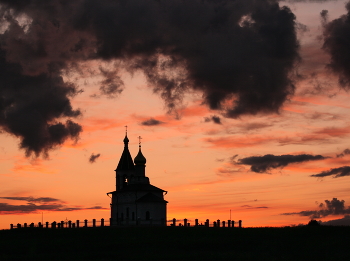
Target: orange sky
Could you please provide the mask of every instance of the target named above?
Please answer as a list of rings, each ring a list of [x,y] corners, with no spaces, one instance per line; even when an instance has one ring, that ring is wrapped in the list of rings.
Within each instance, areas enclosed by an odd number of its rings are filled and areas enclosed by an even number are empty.
[[[138,136],[142,136],[142,151],[147,160],[146,174],[153,185],[169,191],[165,198],[168,202],[168,219],[177,218],[221,220],[228,220],[231,212],[232,220],[243,220],[243,226],[282,226],[294,224],[307,223],[310,218],[306,216],[281,214],[318,209],[321,202],[335,198],[345,201],[347,207],[350,203],[348,182],[350,177],[332,178],[315,178],[310,175],[349,164],[350,155],[335,157],[350,147],[349,94],[339,88],[336,77],[329,74],[325,68],[328,57],[320,48],[322,44],[317,38],[321,34],[319,13],[325,9],[329,10],[330,21],[346,13],[343,0],[321,3],[287,3],[296,15],[299,22],[308,26],[309,30],[299,35],[303,61],[299,70],[311,71],[318,70],[318,81],[326,81],[330,84],[326,91],[315,93],[310,92],[315,82],[304,80],[298,81],[296,95],[285,103],[279,114],[248,116],[232,119],[222,117],[219,112],[209,110],[202,102],[200,93],[187,94],[177,116],[167,114],[163,100],[147,84],[144,76],[138,73],[132,76],[123,72],[125,89],[117,98],[91,97],[99,91],[95,84],[102,80],[98,77],[77,79],[72,74],[68,80],[77,82],[85,91],[72,99],[73,107],[82,109],[83,115],[77,121],[84,129],[78,142],[68,141],[61,147],[50,152],[49,159],[37,158],[26,158],[23,151],[19,149],[17,138],[6,133],[0,135],[0,159],[1,163],[0,184],[0,202],[12,205],[23,205],[32,204],[27,200],[15,200],[8,197],[47,197],[57,199],[54,204],[61,204],[65,208],[74,208],[69,211],[38,211],[27,213],[1,212],[0,229],[8,229],[10,223],[41,222],[43,212],[44,221],[76,220],[109,218],[110,199],[105,193],[115,190],[115,170],[123,149],[124,126],[128,125],[129,146],[131,154],[135,158],[138,148]],[[267,173],[257,173],[250,170],[250,166],[231,163],[230,158],[237,155],[236,160],[253,156],[262,156],[267,154],[280,155],[295,155],[299,154],[322,155],[328,159],[298,163],[271,170]],[[221,124],[206,122],[205,117],[220,116]],[[150,126],[141,123],[150,119],[158,120],[162,124]],[[89,163],[90,154],[100,154],[95,163]],[[343,216],[326,216],[323,221],[339,218]],[[98,205],[102,209],[94,209]]]

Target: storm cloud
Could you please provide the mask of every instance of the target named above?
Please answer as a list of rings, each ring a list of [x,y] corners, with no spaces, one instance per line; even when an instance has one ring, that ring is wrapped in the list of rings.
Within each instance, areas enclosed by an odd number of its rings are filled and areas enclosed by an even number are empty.
[[[331,199],[333,200],[325,200],[324,203],[320,203],[318,207],[319,207],[319,210],[308,210],[304,211],[287,213],[283,213],[282,215],[293,215],[308,216],[313,219],[315,218],[319,218],[324,217],[331,215],[343,215],[350,214],[350,207],[345,207],[345,201],[343,200],[339,200],[336,198]]]
[[[27,156],[47,155],[50,150],[62,144],[68,139],[78,140],[82,128],[72,120],[82,114],[78,109],[73,109],[70,100],[81,91],[77,86],[64,80],[64,75],[71,72],[81,72],[80,65],[88,61],[117,61],[107,70],[100,68],[100,75],[105,78],[99,88],[103,95],[114,97],[123,92],[124,84],[119,74],[120,69],[132,73],[139,71],[143,73],[155,92],[163,98],[170,114],[178,107],[187,92],[200,91],[203,96],[203,103],[211,109],[221,111],[224,116],[235,118],[245,114],[272,113],[278,112],[282,105],[294,92],[292,72],[299,59],[295,17],[289,8],[281,6],[278,0],[170,0],[166,1],[152,0],[86,0],[72,1],[0,0],[0,67],[2,71],[0,78],[0,126],[6,132],[17,136],[20,140],[20,147],[25,150]]]
[[[340,85],[346,89],[350,89],[350,44],[349,46],[350,38],[350,2],[346,4],[347,14],[340,17],[331,21],[328,21],[328,11],[324,9],[321,13],[321,17],[323,20],[323,30],[324,42],[323,49],[330,54],[331,60],[328,66],[335,73],[339,76],[339,81]]]
[[[350,166],[342,166],[344,167],[335,168],[325,171],[322,172],[317,174],[309,175],[312,177],[318,177],[320,178],[329,176],[333,176],[335,178],[343,177],[348,176],[350,176]]]
[[[263,156],[256,156],[244,158],[238,160],[237,164],[250,165],[253,172],[262,173],[267,173],[270,169],[282,168],[290,164],[325,159],[325,157],[321,155],[311,155],[307,154],[295,155],[276,155],[268,154]]]

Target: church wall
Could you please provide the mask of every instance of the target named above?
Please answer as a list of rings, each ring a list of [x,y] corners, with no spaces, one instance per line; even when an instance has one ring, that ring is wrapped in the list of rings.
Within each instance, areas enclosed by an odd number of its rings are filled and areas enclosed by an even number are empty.
[[[147,221],[152,220],[153,224],[161,224],[161,221],[166,221],[166,203],[160,202],[142,202],[137,204],[138,208],[138,214],[141,220],[143,220]],[[147,213],[148,211],[149,215]],[[144,222],[147,223],[149,222]]]

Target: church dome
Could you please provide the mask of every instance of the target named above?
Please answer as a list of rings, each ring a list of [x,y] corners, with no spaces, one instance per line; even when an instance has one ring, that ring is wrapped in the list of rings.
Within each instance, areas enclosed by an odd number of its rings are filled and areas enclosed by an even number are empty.
[[[146,159],[143,155],[141,151],[141,147],[140,146],[139,151],[137,155],[134,159],[134,161],[135,165],[145,165],[146,163]]]
[[[123,141],[124,143],[125,144],[129,142],[129,140],[127,136],[128,135],[126,135]]]

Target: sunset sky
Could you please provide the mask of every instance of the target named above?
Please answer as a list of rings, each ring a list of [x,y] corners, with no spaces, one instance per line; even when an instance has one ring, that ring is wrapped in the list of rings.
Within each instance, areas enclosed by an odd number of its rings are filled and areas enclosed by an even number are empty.
[[[86,0],[72,1],[29,1],[0,0],[1,9],[0,32],[0,161],[0,229],[8,229],[10,224],[49,221],[110,218],[110,198],[105,194],[115,190],[115,170],[123,150],[124,126],[128,125],[129,148],[133,158],[138,152],[138,136],[142,136],[142,151],[147,160],[146,173],[152,184],[167,191],[168,210],[167,218],[210,220],[229,220],[243,220],[243,226],[281,226],[305,224],[312,218],[324,221],[350,219],[350,118],[350,25],[344,0],[295,1],[239,0],[202,1],[197,0],[139,1]]]

